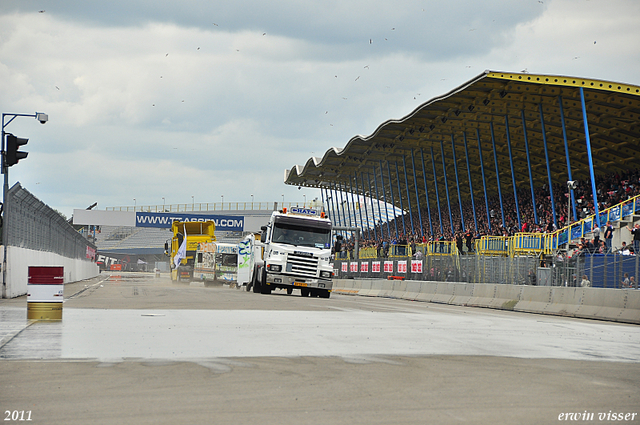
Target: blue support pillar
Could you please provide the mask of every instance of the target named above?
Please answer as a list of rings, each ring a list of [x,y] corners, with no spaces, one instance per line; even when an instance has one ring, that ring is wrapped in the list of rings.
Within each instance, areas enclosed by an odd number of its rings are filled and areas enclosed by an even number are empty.
[[[351,214],[351,206],[349,203],[348,195],[347,190],[346,183],[342,184],[341,183],[341,188],[345,195],[347,211],[348,215],[347,224],[347,226],[352,227],[353,227],[353,218]]]
[[[539,111],[541,123],[541,131],[543,140],[548,178],[550,197],[552,209],[552,215],[553,221],[557,229],[558,227],[557,218],[555,208],[555,203],[553,191],[553,186],[551,173],[550,168],[550,164],[547,145],[545,126],[542,104],[540,102],[539,107]]]
[[[489,230],[491,230],[491,220],[489,210],[487,193],[486,186],[486,182],[484,170],[484,166],[482,153],[481,144],[480,134],[478,129],[476,129],[476,133],[478,145],[479,153],[480,165],[482,177],[483,187],[484,192],[487,221]]]
[[[448,184],[446,168],[443,144],[442,140],[440,141],[443,171],[445,190],[447,200],[448,208],[450,223],[452,237],[454,237],[455,233],[453,221],[452,216],[450,200]]]
[[[348,226],[347,219],[347,217],[345,213],[345,203],[343,197],[343,192],[340,184],[338,187],[340,191],[339,193],[340,195],[340,202],[342,213],[342,225],[344,226]]]
[[[362,227],[362,231],[364,234],[365,230],[365,224],[363,220],[362,211],[362,206],[359,199],[360,195],[358,193],[359,190],[358,185],[357,175],[358,174],[354,173],[354,179],[356,187],[356,195],[358,208],[359,212],[360,220]],[[366,227],[367,231],[369,228],[368,224],[369,224],[367,219],[367,223]],[[366,213],[366,204],[364,201],[363,204],[365,204],[365,215]],[[364,191],[362,191],[363,195],[363,201],[364,199]]]
[[[377,178],[376,174],[375,165],[373,168],[374,180],[374,184],[376,196],[376,200],[377,202],[379,222],[380,224],[381,238],[384,239],[384,225],[382,219],[381,209],[380,204],[380,199],[378,191]],[[387,237],[391,236],[390,235],[390,233],[388,229]],[[388,225],[387,223],[387,228],[389,229]]]
[[[372,209],[373,226],[374,240],[377,240],[377,231],[375,227],[375,222],[373,206],[372,199],[372,194],[370,182],[368,184],[369,188],[368,192],[365,191],[364,178],[364,173],[361,173],[362,188],[363,198],[365,206],[365,218],[367,222],[367,226],[369,230],[369,238],[371,235],[371,221],[369,220],[367,207],[366,204],[366,198],[365,194],[368,193]]]
[[[583,117],[584,128],[586,141],[591,181],[592,191],[595,213],[595,220],[599,228],[600,226],[599,208],[598,204],[597,193],[595,179],[593,161],[588,123],[584,91],[582,87],[580,87],[580,92]]]
[[[396,235],[396,240],[400,239],[399,238],[398,223],[396,212],[395,202],[394,198],[393,191],[392,179],[390,169],[389,163],[387,160],[387,166],[389,181],[389,186],[391,198],[391,203],[393,210],[393,214],[395,227]]]
[[[332,192],[331,198],[332,198],[331,204],[333,211],[333,218],[332,222],[335,223],[340,223],[339,218],[340,220],[339,213],[339,212],[337,208],[338,203],[337,194],[334,188],[336,186],[332,183],[330,183],[331,192]]]
[[[513,157],[511,147],[510,133],[509,128],[508,115],[505,115],[505,123],[507,142],[510,161],[510,165],[512,178],[513,189],[517,215],[518,225],[518,229],[521,229],[522,226],[520,213],[519,208],[518,196],[517,191],[516,181],[514,168]]]
[[[388,232],[388,237],[390,241],[391,239],[391,234],[389,222],[388,205],[386,198],[386,192],[385,190],[383,174],[382,161],[379,161],[380,168],[381,174],[381,183],[383,195],[383,198],[385,205],[386,220]],[[394,219],[395,217],[395,210],[394,212]]]
[[[404,208],[402,198],[402,193],[400,183],[398,164],[396,160],[395,162],[396,174],[396,179],[398,187],[398,195],[400,202],[400,207],[402,214],[402,222],[403,234],[406,238],[406,230],[405,219]]]
[[[430,147],[431,159],[433,171],[436,200],[437,200],[438,214],[440,226],[440,232],[443,236],[444,235],[444,231],[441,214],[441,209],[439,195],[438,185],[436,172],[434,156],[433,149],[434,148]]]
[[[335,198],[335,194],[333,190],[332,182],[329,182],[329,195],[330,193],[329,201],[330,199],[329,204],[332,211],[332,220],[331,220],[334,225],[338,224],[337,223],[338,218],[335,212],[334,203],[333,205]]]
[[[468,170],[468,176],[470,192],[472,207],[474,221],[475,227],[475,233],[479,232],[479,228],[478,225],[476,212],[475,207],[474,195],[472,182],[470,166],[469,159],[467,139],[466,136],[466,132],[463,132],[463,138],[465,150],[467,170]]]
[[[454,137],[453,132],[451,135],[452,149],[454,166],[457,190],[459,207],[460,211],[460,217],[462,229],[463,232],[466,232],[464,220],[464,215],[462,205],[462,201],[460,191],[460,185],[458,173],[457,164],[455,145]]]
[[[568,141],[565,121],[563,107],[562,97],[558,96],[561,120],[565,150],[566,160],[567,163],[568,181],[573,181],[570,160],[570,154],[568,146]],[[577,220],[577,214],[574,190],[571,188],[570,192],[573,214],[574,220]],[[567,210],[567,215],[569,212]]]
[[[404,154],[403,156],[403,163],[405,182],[405,186],[407,194],[407,199],[409,215],[411,226],[412,235],[416,234],[415,233],[412,214],[412,208],[411,204],[409,187],[408,183],[408,179],[406,169],[406,162]]]
[[[521,113],[523,129],[523,133],[525,145],[527,160],[530,185],[532,201],[532,205],[534,213],[534,219],[535,223],[538,223],[537,209],[536,204],[534,190],[531,165],[530,156],[530,152],[528,142],[527,132],[526,127],[526,123],[524,110],[522,110]]]
[[[324,188],[320,187],[321,193],[322,207],[322,211],[326,213],[329,219],[331,219],[330,214],[328,210],[325,212],[325,199],[326,199],[325,195]]]
[[[424,228],[421,215],[421,210],[419,200],[419,194],[418,190],[416,174],[415,169],[415,162],[413,148],[411,148],[412,171],[413,171],[414,184],[416,195],[416,201],[419,221],[420,231],[421,231],[420,236],[424,238]]]
[[[356,212],[356,204],[354,200],[354,195],[352,181],[351,177],[349,175],[349,189],[351,196],[351,204],[353,208],[353,220],[355,224],[355,227],[358,227],[358,222],[357,218],[358,214]],[[364,230],[363,226],[360,226],[361,230],[361,234],[362,234]]]
[[[426,172],[425,168],[424,159],[423,149],[421,147],[420,149],[421,157],[423,173],[424,186],[425,190],[425,195],[427,208],[428,220],[429,227],[430,237],[433,238],[433,234],[431,218],[430,205],[427,185],[426,176]]]
[[[492,143],[494,160],[495,164],[497,183],[501,213],[502,223],[502,227],[505,228],[505,220],[503,200],[501,190],[498,161],[497,156],[494,131],[493,122],[490,123],[490,128]]]

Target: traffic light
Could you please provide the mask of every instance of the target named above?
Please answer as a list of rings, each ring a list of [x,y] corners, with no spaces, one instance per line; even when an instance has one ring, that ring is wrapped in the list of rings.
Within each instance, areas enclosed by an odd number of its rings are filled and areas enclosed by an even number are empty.
[[[28,152],[17,151],[19,147],[28,144],[28,139],[23,138],[19,138],[11,134],[7,134],[6,147],[5,162],[5,166],[9,167],[18,163],[22,159],[26,158],[28,156]]]

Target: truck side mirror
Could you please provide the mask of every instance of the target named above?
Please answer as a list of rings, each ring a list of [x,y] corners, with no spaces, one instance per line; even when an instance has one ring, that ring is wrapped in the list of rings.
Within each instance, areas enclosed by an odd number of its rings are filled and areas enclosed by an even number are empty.
[[[266,242],[266,231],[264,231],[261,235],[260,240],[262,243]]]

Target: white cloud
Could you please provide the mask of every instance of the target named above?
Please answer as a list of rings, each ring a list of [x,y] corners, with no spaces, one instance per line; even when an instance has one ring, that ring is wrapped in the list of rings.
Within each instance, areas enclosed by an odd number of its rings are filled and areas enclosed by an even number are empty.
[[[577,8],[575,0],[454,2],[408,0],[394,3],[357,1],[313,2],[262,2],[245,0],[220,6],[207,2],[112,2],[107,8],[92,2],[60,1],[43,3],[41,14],[27,2],[4,2],[0,7],[0,105],[3,112],[47,112],[51,119],[45,126],[20,118],[8,130],[29,139],[29,157],[11,170],[11,182],[20,181],[44,201],[67,214],[98,200],[100,206],[155,204],[161,201],[189,203],[193,194],[196,201],[247,200],[252,193],[256,201],[290,200],[317,197],[317,192],[283,185],[283,171],[314,156],[322,157],[331,146],[342,147],[356,134],[369,135],[384,121],[404,117],[420,104],[457,87],[486,69],[584,76],[638,84],[640,5],[633,0],[583,1]]]

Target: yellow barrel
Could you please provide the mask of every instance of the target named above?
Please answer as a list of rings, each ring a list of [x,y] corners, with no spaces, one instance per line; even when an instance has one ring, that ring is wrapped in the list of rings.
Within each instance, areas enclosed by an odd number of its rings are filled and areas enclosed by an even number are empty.
[[[62,309],[63,304],[60,302],[27,302],[27,320],[62,320]]]

